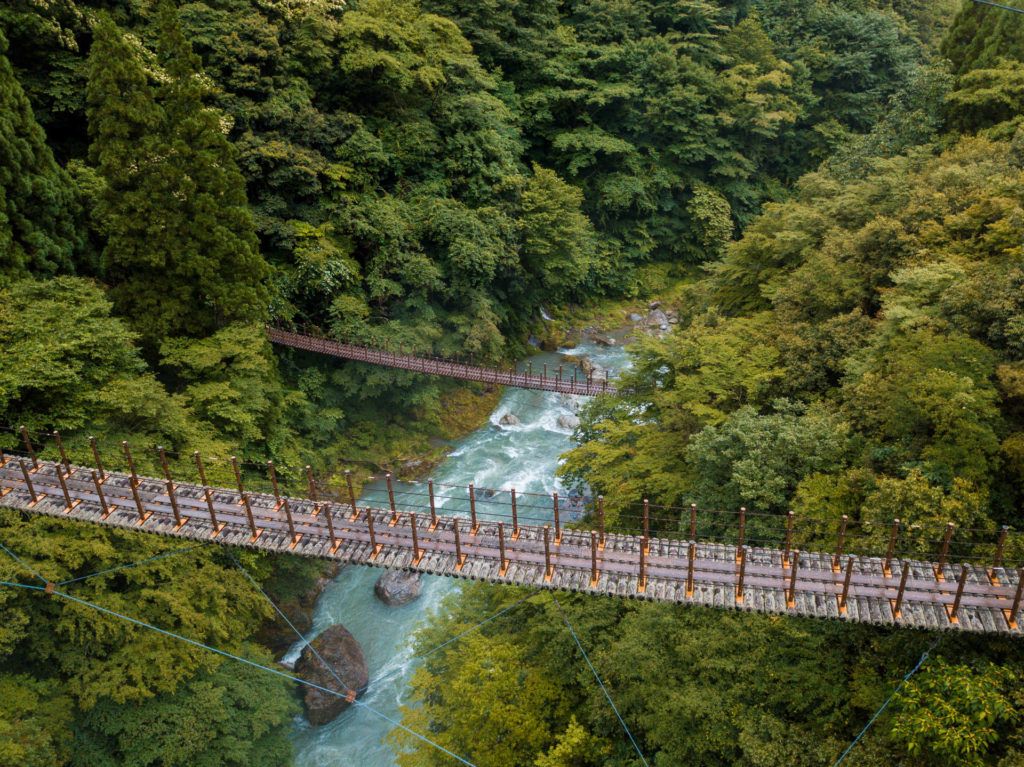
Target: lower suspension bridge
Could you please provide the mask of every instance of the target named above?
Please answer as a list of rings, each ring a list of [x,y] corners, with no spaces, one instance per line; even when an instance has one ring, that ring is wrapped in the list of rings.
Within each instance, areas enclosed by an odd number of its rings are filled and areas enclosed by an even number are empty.
[[[468,486],[468,516],[438,514],[433,481],[426,482],[421,512],[400,510],[389,474],[387,508],[359,504],[349,476],[346,493],[331,497],[307,469],[307,491],[301,496],[281,494],[272,462],[267,464],[273,492],[247,491],[237,462],[232,459],[236,488],[209,486],[199,454],[194,455],[201,482],[176,482],[161,449],[162,479],[137,475],[128,443],[122,443],[127,471],[107,471],[93,441],[94,466],[72,465],[58,437],[59,460],[40,460],[25,433],[25,455],[0,454],[0,507],[175,537],[488,582],[785,615],[847,620],[889,626],[1022,635],[1021,612],[1024,570],[1003,565],[1007,528],[1000,533],[988,565],[956,564],[948,559],[953,526],[948,526],[936,561],[924,561],[894,555],[899,526],[895,521],[885,557],[846,554],[846,518],[840,523],[833,551],[799,551],[793,547],[793,514],[787,516],[785,533],[776,545],[749,546],[745,537],[746,513],[740,510],[736,544],[697,540],[697,508],[691,506],[689,537],[651,536],[648,503],[644,503],[640,534],[605,532],[603,501],[598,497],[592,515],[596,530],[565,527],[557,494],[550,497],[551,524],[532,524],[536,517],[522,518],[515,489],[508,492],[507,510],[477,514],[478,489]]]

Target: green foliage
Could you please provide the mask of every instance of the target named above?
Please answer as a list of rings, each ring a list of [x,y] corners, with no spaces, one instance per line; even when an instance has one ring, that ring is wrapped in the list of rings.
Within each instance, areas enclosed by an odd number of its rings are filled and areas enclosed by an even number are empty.
[[[822,408],[808,409],[785,400],[773,402],[770,414],[761,415],[751,405],[740,408],[719,425],[706,427],[692,438],[687,449],[687,458],[695,477],[694,490],[700,506],[734,511],[747,502],[760,510],[785,513],[799,480],[810,473],[835,471],[843,466],[846,457],[849,426]]]
[[[145,365],[134,346],[135,337],[122,320],[110,316],[111,305],[96,284],[80,278],[63,277],[47,281],[23,280],[0,292],[0,345],[5,363],[0,367],[0,421],[8,426],[26,425],[33,433],[58,429],[67,436],[79,435],[67,443],[81,461],[87,460],[86,436],[96,434],[110,453],[122,440],[165,445],[170,449],[183,448],[201,449],[210,445],[212,433],[195,425],[181,400],[168,394]],[[8,433],[0,444],[12,446],[14,437]]]
[[[70,765],[84,767],[143,767],[151,764],[166,767],[218,766],[233,767],[276,767],[288,763],[292,751],[284,729],[299,709],[286,681],[255,668],[225,660],[211,671],[202,671],[173,693],[150,699],[130,707],[122,707],[108,700],[99,704],[85,715],[80,724],[80,735]],[[266,651],[248,646],[243,655],[263,664],[272,660]]]
[[[29,273],[51,275],[59,271],[71,271],[73,257],[82,249],[83,239],[76,229],[78,208],[71,180],[55,160],[43,130],[36,121],[29,101],[22,89],[6,56],[7,40],[0,28],[0,286]]]
[[[50,767],[66,763],[71,751],[67,741],[67,730],[71,724],[71,701],[60,694],[59,685],[55,680],[42,681],[25,674],[12,674],[0,673],[0,764],[17,765],[24,767]]]
[[[174,9],[165,4],[160,12],[157,85],[153,87],[137,46],[124,36],[107,17],[99,23],[90,56],[89,123],[93,141],[90,154],[106,184],[96,210],[108,238],[103,251],[104,273],[113,284],[112,295],[119,312],[127,316],[151,349],[169,335],[203,335],[233,320],[261,320],[267,316],[266,266],[258,252],[251,214],[246,204],[244,184],[217,113],[202,104],[204,88],[198,59],[180,30]]]
[[[990,756],[998,742],[1007,736],[1007,729],[1019,721],[1020,715],[1016,707],[1019,697],[1020,669],[1002,667],[987,663],[977,668],[934,662],[902,690],[895,703],[896,712],[891,730],[893,738],[904,747],[911,758],[921,765],[959,765],[975,767],[993,763]]]

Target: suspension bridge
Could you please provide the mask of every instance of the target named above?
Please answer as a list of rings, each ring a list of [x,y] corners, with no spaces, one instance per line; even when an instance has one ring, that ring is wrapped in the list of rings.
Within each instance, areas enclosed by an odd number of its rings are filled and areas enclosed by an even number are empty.
[[[571,375],[561,366],[549,370],[545,363],[539,372],[534,372],[532,363],[528,363],[525,370],[506,370],[469,365],[441,358],[408,355],[375,348],[346,344],[319,337],[268,327],[267,336],[272,343],[297,349],[355,361],[427,374],[483,383],[585,396],[616,392],[616,388],[609,380],[607,370],[604,376],[596,380],[592,370],[584,372],[573,366]]]
[[[161,449],[162,479],[138,475],[127,443],[122,443],[128,471],[107,471],[93,442],[94,466],[72,465],[57,435],[60,460],[41,460],[25,434],[26,455],[0,454],[0,507],[174,537],[496,583],[774,614],[847,620],[886,626],[1022,635],[1021,611],[1024,569],[1003,566],[1004,527],[989,565],[957,564],[949,561],[950,525],[936,562],[895,556],[896,524],[885,557],[844,554],[846,522],[843,518],[834,551],[799,551],[792,546],[793,514],[788,515],[785,533],[777,545],[750,546],[745,537],[745,512],[741,510],[736,544],[696,540],[696,507],[692,507],[689,538],[651,535],[648,506],[645,501],[640,535],[605,531],[603,501],[596,498],[594,530],[572,529],[563,524],[557,493],[551,497],[551,524],[535,524],[536,517],[522,518],[515,489],[510,492],[507,511],[477,514],[477,489],[468,486],[468,516],[439,514],[432,480],[425,483],[424,512],[399,510],[389,474],[387,508],[359,504],[349,476],[346,495],[331,496],[307,470],[308,490],[301,496],[281,494],[272,463],[268,465],[273,492],[252,492],[245,487],[237,461],[232,459],[236,488],[210,486],[197,453],[200,483],[176,482]]]

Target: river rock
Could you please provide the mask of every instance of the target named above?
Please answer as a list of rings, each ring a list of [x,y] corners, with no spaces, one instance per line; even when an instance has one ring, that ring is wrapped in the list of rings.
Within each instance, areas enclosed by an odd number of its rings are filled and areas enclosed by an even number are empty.
[[[398,606],[406,604],[414,600],[420,595],[421,587],[421,573],[406,571],[386,571],[376,582],[374,588],[375,595],[383,602],[390,606]]]
[[[643,319],[642,315],[635,313],[630,313],[627,318],[630,322],[637,323],[642,321]]]
[[[611,347],[616,345],[615,339],[614,339],[602,334],[597,333],[593,335],[593,340],[598,346]]]
[[[365,693],[369,682],[368,669],[361,646],[347,629],[339,624],[330,627],[303,649],[295,668],[296,675],[321,687],[345,693],[352,689],[359,698]],[[303,701],[307,720],[314,726],[323,725],[333,720],[351,704],[344,698],[310,686],[304,686]],[[310,648],[315,649],[326,663],[343,682],[339,681]]]
[[[649,313],[645,321],[645,325],[652,327],[658,327],[663,330],[667,330],[669,326],[669,323],[667,315],[659,309],[655,309]]]
[[[654,300],[649,303],[648,307],[650,310],[654,310],[660,308],[662,302],[658,300]]]
[[[519,418],[515,415],[511,413],[505,413],[499,420],[499,424],[505,426],[513,426],[518,425],[521,423]]]
[[[580,423],[580,420],[576,415],[564,414],[558,417],[557,422],[559,427],[567,429],[574,429],[578,427]]]

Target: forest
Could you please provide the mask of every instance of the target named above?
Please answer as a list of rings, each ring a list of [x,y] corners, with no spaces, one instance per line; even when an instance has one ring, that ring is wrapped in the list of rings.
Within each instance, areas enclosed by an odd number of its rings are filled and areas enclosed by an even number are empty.
[[[908,522],[910,551],[924,555],[947,521],[958,525],[958,558],[982,557],[1001,525],[1013,528],[1007,559],[1024,559],[1024,238],[1024,14],[963,0],[12,0],[0,6],[0,449],[19,450],[19,425],[40,436],[59,430],[75,460],[90,461],[88,436],[115,465],[122,440],[131,440],[140,472],[157,471],[160,444],[178,472],[201,450],[215,480],[232,481],[226,457],[237,455],[253,481],[272,458],[287,483],[308,463],[327,476],[356,464],[392,468],[429,455],[455,428],[450,411],[478,408],[487,395],[465,385],[269,348],[263,326],[312,327],[338,340],[499,365],[519,359],[545,331],[542,312],[656,295],[666,279],[681,287],[677,328],[634,345],[623,397],[598,397],[586,408],[561,470],[564,482],[605,495],[610,528],[631,526],[639,497],[670,505],[758,509],[766,531],[791,509],[808,521],[799,544],[817,546],[846,513],[866,551],[876,548],[893,516]],[[927,649],[930,656],[850,755],[853,765],[1024,765],[1024,651],[1017,640],[926,633],[467,586],[418,635],[424,650],[526,597],[519,607],[422,662],[402,722],[480,766],[831,765]],[[299,709],[293,684],[70,603],[0,587],[0,767],[276,766],[292,763],[290,726]],[[280,601],[294,597],[322,573],[317,563],[206,546],[136,569],[113,569],[166,551],[160,539],[0,511],[0,542],[53,581],[73,582],[76,596],[266,664],[273,660],[259,633],[274,611],[252,583]],[[451,758],[396,729],[391,737],[402,766],[448,765]],[[568,617],[612,692],[629,738],[565,632]],[[32,570],[4,555],[0,581],[29,581]]]

